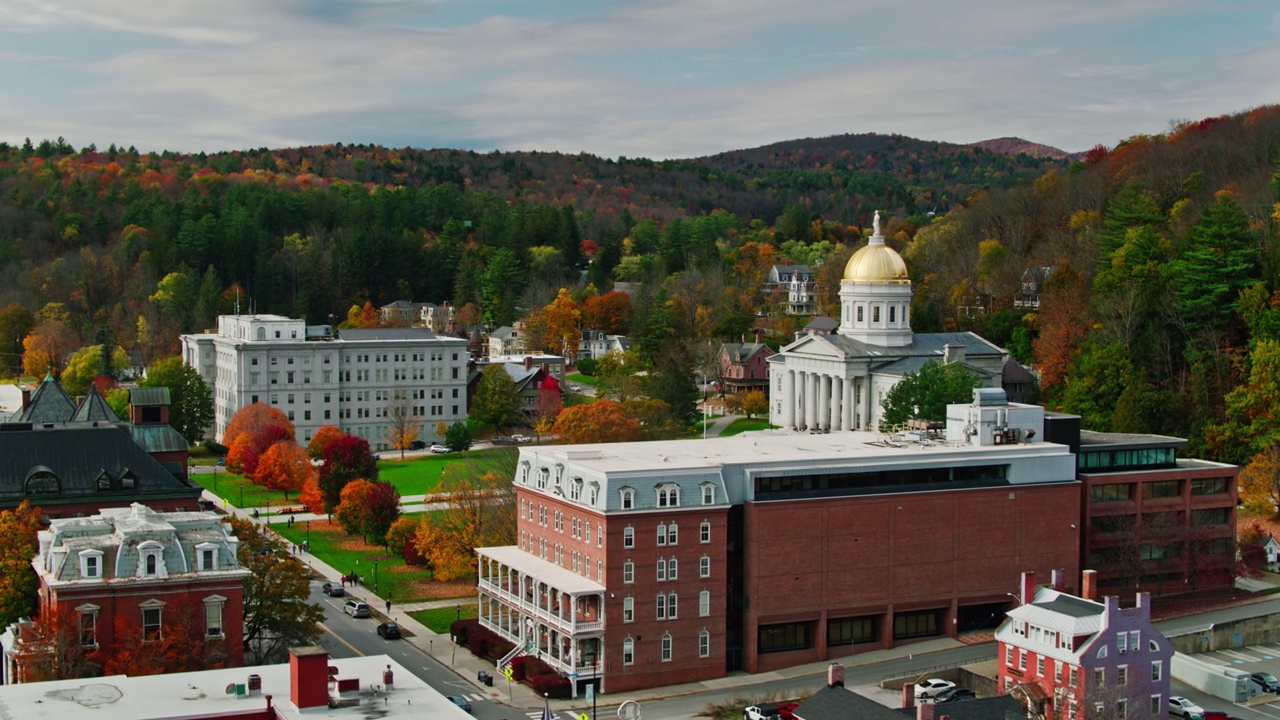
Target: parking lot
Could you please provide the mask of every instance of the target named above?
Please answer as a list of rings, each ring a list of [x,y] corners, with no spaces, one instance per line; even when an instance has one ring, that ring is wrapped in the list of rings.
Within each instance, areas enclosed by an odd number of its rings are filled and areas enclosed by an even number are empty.
[[[1268,644],[1196,654],[1192,656],[1202,661],[1247,672],[1267,672],[1280,676],[1280,644]],[[1271,702],[1255,700],[1247,705],[1238,705],[1212,696],[1185,685],[1174,679],[1172,683],[1172,694],[1187,697],[1207,710],[1222,710],[1229,715],[1249,720],[1280,720],[1280,695],[1267,695]]]

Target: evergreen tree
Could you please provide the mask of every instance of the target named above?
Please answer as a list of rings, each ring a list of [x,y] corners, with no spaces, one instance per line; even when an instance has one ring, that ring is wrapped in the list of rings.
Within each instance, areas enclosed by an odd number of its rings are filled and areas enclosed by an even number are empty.
[[[1175,307],[1191,332],[1201,328],[1226,329],[1236,311],[1240,291],[1258,279],[1258,250],[1245,213],[1229,193],[1221,192],[1214,204],[1205,209],[1196,225],[1189,232],[1185,249],[1170,267],[1176,282]]]
[[[1107,208],[1103,229],[1098,233],[1096,241],[1099,265],[1104,267],[1110,263],[1113,253],[1124,244],[1126,234],[1131,228],[1163,224],[1164,217],[1153,200],[1144,193],[1140,183],[1132,181],[1113,197]]]

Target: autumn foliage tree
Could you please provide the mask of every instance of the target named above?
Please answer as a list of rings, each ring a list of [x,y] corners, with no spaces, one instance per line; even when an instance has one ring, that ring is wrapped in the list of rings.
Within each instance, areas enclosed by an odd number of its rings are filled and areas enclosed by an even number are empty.
[[[1032,343],[1038,367],[1041,372],[1043,385],[1048,389],[1063,383],[1078,349],[1088,333],[1090,313],[1088,288],[1078,273],[1068,263],[1062,263],[1054,271],[1044,285],[1044,291],[1041,298],[1039,318],[1040,334]]]
[[[299,492],[306,483],[317,475],[306,450],[291,441],[281,441],[273,444],[262,455],[257,465],[255,479],[269,489],[283,491],[287,500],[289,492]]]
[[[567,290],[562,287],[554,300],[543,309],[542,316],[545,327],[543,342],[544,349],[554,353],[562,353],[571,364],[576,357],[581,335],[580,327],[581,312]]]
[[[442,475],[440,491],[449,494],[448,507],[424,517],[414,536],[413,545],[434,569],[434,578],[441,580],[451,580],[473,576],[476,567],[475,548],[513,544],[516,539],[515,487],[511,481],[515,471],[518,452],[507,449],[497,453],[469,457],[466,462],[448,466]]]
[[[293,444],[291,428],[285,428],[278,425],[268,425],[255,434],[241,433],[230,446],[226,458],[226,467],[232,472],[240,474],[260,485],[266,484],[258,471],[261,460],[270,449],[278,444]]]
[[[1239,474],[1241,499],[1246,509],[1272,516],[1280,515],[1280,440],[1259,451]]]
[[[334,425],[324,425],[317,429],[307,446],[308,455],[314,460],[318,460],[322,458],[324,449],[330,442],[340,437],[344,434],[340,428]]]
[[[316,514],[324,514],[324,504],[323,497],[318,484],[318,476],[315,476],[305,482],[299,493],[299,502],[310,512]]]
[[[36,682],[93,677],[100,668],[98,654],[85,645],[81,637],[80,614],[67,605],[46,605],[30,625],[22,624],[17,625],[20,641],[12,648],[16,665],[20,673],[20,682]]]
[[[341,500],[333,514],[345,532],[362,537],[366,542],[382,544],[386,542],[388,532],[400,515],[400,495],[394,486],[385,482],[370,482],[359,479],[350,482],[341,490]]]
[[[599,329],[608,334],[624,334],[629,331],[632,309],[631,296],[622,291],[611,291],[602,295],[586,297],[580,306],[582,327]]]
[[[402,461],[405,450],[409,449],[418,438],[421,432],[421,425],[424,419],[421,415],[416,413],[408,398],[406,390],[398,388],[393,391],[396,395],[389,403],[386,408],[387,426],[383,428],[382,436],[389,446],[400,451]]]
[[[319,606],[309,602],[311,573],[275,534],[246,519],[232,517],[227,520],[239,542],[236,559],[251,573],[244,583],[244,646],[247,661],[261,663],[281,662],[285,657],[288,648],[315,643],[322,632],[318,625],[325,618]]]
[[[33,614],[37,594],[38,582],[30,560],[36,555],[38,548],[37,534],[40,529],[41,511],[24,499],[15,510],[0,510],[0,569],[0,626],[7,626],[21,617]]]
[[[359,479],[375,482],[378,478],[377,462],[367,441],[357,436],[345,435],[331,442],[325,447],[318,482],[325,513],[331,513],[340,504],[342,489],[351,481]]]
[[[637,439],[640,434],[640,424],[636,419],[627,415],[618,403],[605,397],[594,402],[565,409],[558,417],[552,429],[562,443],[573,444],[611,442],[629,442]]]
[[[242,407],[234,413],[228,424],[221,441],[223,445],[230,447],[241,434],[257,435],[270,426],[275,425],[285,429],[289,438],[294,439],[294,429],[292,424],[284,413],[278,409],[264,403],[257,402]]]
[[[361,479],[354,479],[343,486],[340,492],[340,500],[333,513],[340,526],[348,534],[355,535],[361,532],[365,510],[365,503],[366,497],[373,486],[371,482]]]
[[[49,374],[56,378],[60,377],[72,353],[78,346],[78,340],[74,332],[63,323],[58,321],[42,323],[23,339],[23,369],[26,374],[39,377]]]

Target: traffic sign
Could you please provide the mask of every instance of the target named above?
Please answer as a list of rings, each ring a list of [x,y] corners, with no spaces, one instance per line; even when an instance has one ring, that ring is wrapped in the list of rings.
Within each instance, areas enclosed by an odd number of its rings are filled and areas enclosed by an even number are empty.
[[[511,681],[513,677],[513,668],[509,665],[504,666],[502,671],[505,678],[509,681]]]
[[[585,713],[581,713],[577,718],[577,720],[590,720],[589,716]]]

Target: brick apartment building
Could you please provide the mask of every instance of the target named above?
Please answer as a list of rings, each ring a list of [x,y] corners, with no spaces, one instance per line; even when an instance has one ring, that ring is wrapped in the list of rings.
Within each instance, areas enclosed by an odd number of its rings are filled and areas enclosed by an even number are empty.
[[[1043,409],[1005,403],[1000,390],[983,389],[973,404],[951,406],[946,435],[906,434],[891,437],[868,433],[802,434],[775,432],[706,440],[522,448],[517,478],[518,545],[478,549],[480,623],[518,645],[514,653],[537,654],[560,672],[615,692],[718,677],[737,669],[760,672],[936,636],[998,624],[1021,568],[1076,570],[1079,556],[1079,489],[1074,458],[1064,445],[1043,443]]]
[[[80,645],[109,657],[116,645],[116,618],[122,618],[148,637],[160,637],[169,623],[168,613],[198,613],[205,641],[222,643],[226,666],[243,665],[243,585],[250,572],[237,561],[238,540],[213,512],[157,512],[139,503],[127,508],[109,508],[94,516],[52,520],[48,529],[39,532],[39,551],[32,563],[39,579],[40,615],[69,611],[79,619]],[[22,682],[21,645],[25,636],[22,622],[10,626],[5,639],[4,683]]]
[[[1135,607],[1121,608],[1119,599],[1113,595],[1097,601],[1097,573],[1085,570],[1080,597],[1065,592],[1065,572],[1054,570],[1050,587],[1035,587],[1035,573],[1023,573],[1020,605],[1012,610],[995,635],[998,643],[998,685],[1000,692],[1018,698],[1033,716],[1054,720],[1080,720],[1103,717],[1161,720],[1167,719],[1173,644],[1150,623],[1151,594],[1138,592]]]

